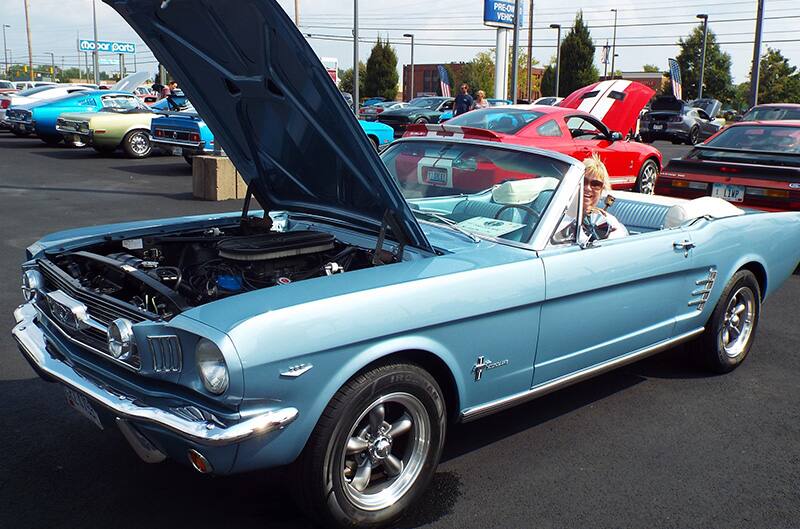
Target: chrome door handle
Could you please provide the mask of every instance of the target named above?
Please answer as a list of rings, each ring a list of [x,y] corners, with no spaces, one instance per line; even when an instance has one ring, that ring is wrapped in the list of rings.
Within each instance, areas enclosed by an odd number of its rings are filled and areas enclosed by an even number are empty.
[[[688,240],[681,241],[677,241],[673,242],[673,247],[676,251],[681,249],[684,250],[685,257],[688,257],[689,250],[696,247],[694,243]]]

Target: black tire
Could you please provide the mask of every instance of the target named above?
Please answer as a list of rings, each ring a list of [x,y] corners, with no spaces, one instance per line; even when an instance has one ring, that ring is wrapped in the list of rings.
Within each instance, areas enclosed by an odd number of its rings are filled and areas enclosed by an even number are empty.
[[[761,300],[761,292],[757,279],[749,270],[739,270],[731,279],[724,289],[718,302],[707,323],[704,333],[691,344],[691,349],[699,355],[709,369],[717,373],[727,373],[739,366],[745,359],[751,348],[760,316]],[[725,334],[726,328],[729,339],[739,336],[740,342],[728,341],[729,347],[725,348]],[[736,315],[739,319],[734,321],[731,317],[732,313],[737,310],[741,311]],[[736,335],[730,329],[735,326],[741,328]]]
[[[19,137],[26,137],[30,136],[31,133],[29,132],[20,132],[16,130],[12,129],[11,128],[11,133],[16,136]]]
[[[41,136],[40,139],[46,144],[50,146],[54,146],[59,144],[63,142],[63,137],[59,136],[58,137],[54,136]]]
[[[107,155],[113,153],[116,149],[116,147],[115,147],[92,145],[92,147],[96,152],[100,154]]]
[[[133,130],[126,134],[122,141],[122,147],[126,154],[130,158],[139,159],[148,157],[151,153],[153,149],[150,139],[149,132],[144,130]]]
[[[193,168],[193,160],[194,156],[184,155],[183,157],[186,162],[189,166]]]
[[[650,195],[654,194],[656,182],[659,174],[659,165],[654,159],[648,159],[641,166],[634,189],[637,192]]]
[[[379,149],[379,144],[378,139],[374,136],[368,136],[368,137],[373,145],[374,148],[377,152]]]
[[[433,377],[419,366],[408,364],[385,364],[355,376],[336,393],[321,416],[302,454],[294,464],[291,472],[294,496],[303,512],[311,514],[325,527],[379,527],[397,520],[422,494],[432,478],[440,458],[446,430],[446,409],[442,391]],[[369,511],[359,505],[363,498],[382,500]],[[394,460],[395,469],[400,473],[391,478],[390,457]],[[395,491],[387,498],[380,498],[378,489],[384,487],[383,493]],[[392,438],[390,434],[393,429],[403,431]],[[374,472],[362,472],[365,467],[374,468]],[[389,435],[388,450],[385,435]],[[381,453],[389,454],[380,460]],[[412,426],[402,421],[407,418]],[[372,483],[376,476],[379,484]],[[370,437],[372,430],[378,433]],[[385,413],[378,413],[380,407]]]
[[[421,118],[417,118],[414,122],[416,124],[425,124],[429,123],[428,119],[424,117],[419,117]]]
[[[700,142],[699,141],[699,129],[696,127],[692,127],[690,130],[687,140],[687,145],[695,145]]]
[[[686,142],[684,142],[678,139],[673,139],[671,140],[670,140],[673,145],[678,145]]]

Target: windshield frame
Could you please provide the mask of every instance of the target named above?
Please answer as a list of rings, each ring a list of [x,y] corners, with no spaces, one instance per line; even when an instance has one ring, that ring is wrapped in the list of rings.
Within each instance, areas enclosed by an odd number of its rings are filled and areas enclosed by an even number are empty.
[[[530,239],[526,242],[515,241],[473,232],[469,232],[480,239],[512,247],[539,252],[548,247],[550,236],[560,221],[564,209],[556,206],[560,203],[567,204],[571,197],[573,190],[583,180],[584,164],[568,156],[556,152],[529,146],[474,139],[466,140],[456,140],[446,137],[405,137],[392,142],[380,155],[381,159],[402,144],[410,142],[430,142],[458,144],[468,144],[472,146],[483,146],[496,149],[508,150],[547,157],[565,163],[568,167],[537,224]],[[417,223],[428,225],[441,229],[457,232],[447,225],[442,223],[430,221],[414,214]],[[475,195],[489,191],[490,189],[473,193],[453,193],[452,197]],[[413,214],[414,209],[410,205],[409,199],[405,199]],[[393,177],[392,182],[399,186]],[[465,237],[459,233],[458,237]],[[447,198],[443,196],[434,198]]]

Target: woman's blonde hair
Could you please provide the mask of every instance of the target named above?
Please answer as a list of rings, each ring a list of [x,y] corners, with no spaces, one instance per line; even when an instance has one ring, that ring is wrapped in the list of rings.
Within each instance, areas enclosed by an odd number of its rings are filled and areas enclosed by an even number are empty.
[[[486,96],[484,91],[483,90],[479,90],[477,93],[477,97],[478,95],[481,99],[485,99]]]
[[[606,167],[597,153],[593,153],[592,156],[588,157],[583,161],[585,168],[584,174],[594,177],[604,182],[603,183],[604,190],[611,190],[610,178]]]

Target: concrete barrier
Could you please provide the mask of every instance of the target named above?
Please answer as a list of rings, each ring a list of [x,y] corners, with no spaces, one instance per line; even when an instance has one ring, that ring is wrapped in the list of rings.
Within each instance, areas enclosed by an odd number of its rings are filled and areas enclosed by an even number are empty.
[[[193,180],[192,191],[195,198],[212,201],[219,201],[233,199],[240,199],[245,197],[247,186],[238,172],[228,157],[207,156],[203,155],[193,157]]]

